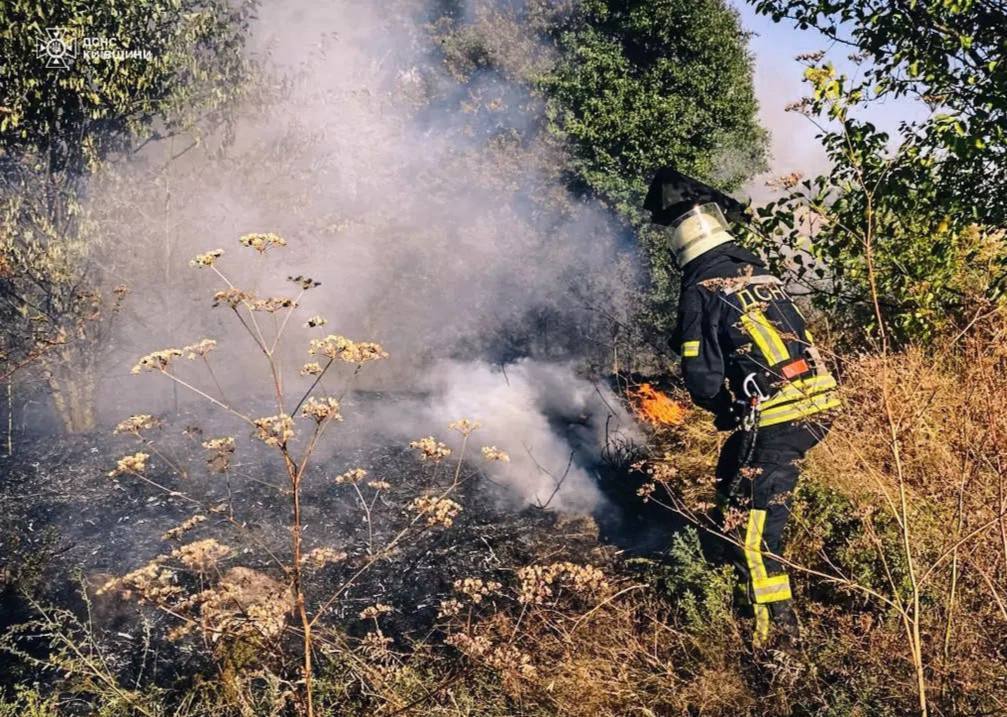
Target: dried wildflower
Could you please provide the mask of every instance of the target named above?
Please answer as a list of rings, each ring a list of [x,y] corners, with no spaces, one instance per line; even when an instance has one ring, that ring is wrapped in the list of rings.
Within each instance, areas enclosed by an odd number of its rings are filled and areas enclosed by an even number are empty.
[[[142,452],[138,452],[131,455],[124,456],[118,460],[116,468],[109,472],[107,475],[114,478],[127,473],[132,473],[139,474],[144,472],[147,467],[147,462],[150,458],[149,454]]]
[[[353,468],[337,476],[335,479],[335,484],[354,484],[360,482],[367,474],[367,470],[360,468]]]
[[[424,517],[428,526],[440,526],[446,528],[451,527],[455,518],[461,513],[462,507],[453,500],[431,496],[416,497],[409,505],[408,509]]]
[[[452,451],[443,443],[437,441],[432,435],[425,438],[410,442],[409,447],[420,451],[420,460],[438,462],[449,456]]]
[[[222,473],[228,469],[235,450],[235,441],[233,437],[222,437],[204,441],[202,445],[210,454],[207,460],[208,465],[211,471],[217,473]]]
[[[647,482],[640,486],[636,492],[636,494],[642,498],[645,503],[649,501],[656,488],[656,483],[652,482]]]
[[[297,275],[299,276],[287,276],[288,280],[300,286],[304,290],[306,291],[321,285],[321,283],[305,276]]]
[[[388,490],[391,486],[388,482],[380,480],[373,481],[369,481],[367,485],[373,489],[379,491],[384,490]]]
[[[362,652],[368,659],[375,660],[382,660],[388,656],[389,648],[393,641],[392,639],[378,632],[369,632],[361,639],[360,646]]]
[[[459,614],[463,608],[463,604],[458,600],[454,598],[451,598],[446,600],[441,601],[439,605],[438,618],[447,618],[455,616]]]
[[[320,355],[358,365],[372,361],[387,358],[388,355],[379,344],[371,342],[355,342],[339,335],[330,335],[322,339],[311,340],[309,347],[309,355]]]
[[[316,362],[311,362],[303,365],[299,373],[306,376],[308,375],[315,376],[320,375],[323,371],[322,366]]]
[[[747,521],[748,513],[745,511],[732,507],[724,512],[722,523],[724,532],[728,533],[743,526]]]
[[[482,635],[471,636],[465,633],[455,633],[445,638],[444,643],[454,647],[470,658],[478,658],[483,656],[489,652],[492,647],[492,643],[486,636]]]
[[[260,299],[253,299],[250,303],[251,310],[272,313],[283,309],[296,308],[298,304],[293,299],[286,297],[269,297]]]
[[[328,397],[318,399],[312,397],[306,401],[301,410],[301,414],[306,417],[312,418],[316,423],[322,423],[328,420],[341,421],[343,420],[340,410],[340,403],[336,398]]]
[[[140,358],[137,363],[131,370],[131,374],[138,374],[144,371],[165,371],[174,359],[183,356],[183,352],[180,349],[170,348],[151,353]]]
[[[189,263],[191,266],[199,268],[206,268],[214,266],[216,260],[220,258],[225,252],[221,249],[216,249],[205,253],[196,255]]]
[[[810,98],[803,98],[800,100],[791,102],[785,105],[784,111],[789,112],[797,112],[803,114],[810,114],[813,105]]]
[[[499,449],[494,445],[492,446],[486,446],[482,447],[481,451],[484,459],[488,461],[510,462],[510,458],[507,453]]]
[[[314,328],[318,327],[323,326],[328,323],[326,319],[320,315],[315,315],[308,319],[306,323],[304,324],[305,328]]]
[[[286,627],[286,617],[291,607],[288,588],[278,581],[260,572],[244,567],[235,567],[228,570],[214,589],[206,591],[200,596],[202,624],[205,631],[212,633],[214,638],[222,634],[256,640],[276,638]]]
[[[332,548],[326,547],[321,547],[310,550],[303,558],[304,563],[310,567],[319,569],[329,564],[344,561],[347,557],[346,551],[338,551]]]
[[[790,190],[797,186],[803,178],[803,173],[796,171],[766,181],[765,184],[768,188],[780,190]]]
[[[216,348],[217,342],[212,339],[203,339],[195,343],[186,346],[181,349],[187,359],[193,360],[201,357],[205,357],[208,353]]]
[[[377,603],[377,604],[367,607],[358,614],[361,619],[373,619],[378,617],[381,615],[393,612],[393,608],[391,606],[381,603]]]
[[[273,447],[283,447],[294,437],[294,423],[292,418],[284,413],[274,416],[261,418],[254,421],[256,428],[256,437],[267,445]]]
[[[479,428],[481,424],[477,421],[473,421],[466,418],[462,418],[449,424],[449,429],[454,430],[466,437]]]
[[[206,516],[198,514],[192,516],[184,521],[174,528],[170,529],[161,536],[163,540],[173,540],[178,538],[201,523],[207,520]]]
[[[825,56],[825,51],[817,51],[798,54],[794,59],[799,62],[814,63],[820,62]]]
[[[527,566],[518,570],[520,585],[518,600],[524,604],[543,604],[554,595],[554,588],[562,586],[580,594],[593,594],[607,589],[608,585],[602,570],[590,565],[579,565],[568,562],[558,562],[546,566],[536,565]]]
[[[287,245],[286,240],[274,233],[250,233],[241,237],[239,241],[241,245],[247,247],[255,249],[258,253],[264,253],[272,246],[282,247]]]
[[[232,549],[211,538],[209,538],[180,546],[169,555],[180,562],[186,567],[201,573],[205,573],[216,567],[220,560],[224,559],[232,553]]]
[[[114,434],[129,433],[140,437],[141,431],[159,427],[160,421],[154,417],[148,414],[138,414],[122,421],[115,427]]]
[[[234,287],[230,287],[227,289],[219,291],[214,294],[212,307],[216,307],[223,303],[229,305],[232,309],[236,309],[239,304],[253,302],[255,298],[254,294]]]
[[[162,605],[179,598],[184,591],[177,585],[174,571],[164,566],[165,556],[160,556],[121,577],[109,580],[98,589],[97,594],[101,596],[115,590],[128,599],[134,597],[141,601]]]
[[[512,645],[506,644],[495,647],[486,657],[486,663],[491,667],[497,670],[508,673],[515,673],[523,677],[531,678],[536,675],[537,671],[528,654],[522,652]]]
[[[480,578],[467,577],[463,579],[454,581],[453,586],[455,591],[465,595],[475,604],[481,603],[483,599],[499,592],[502,586],[499,582],[491,581],[484,581]]]

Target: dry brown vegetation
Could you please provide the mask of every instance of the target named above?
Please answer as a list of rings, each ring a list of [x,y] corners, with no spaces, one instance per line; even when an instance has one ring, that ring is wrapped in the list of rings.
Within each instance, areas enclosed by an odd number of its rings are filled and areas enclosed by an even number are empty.
[[[121,597],[168,616],[172,628],[164,634],[144,633],[151,661],[164,638],[202,656],[196,684],[156,685],[114,660],[95,625],[68,610],[35,605],[36,619],[12,631],[3,644],[47,680],[45,689],[30,687],[0,708],[0,714],[54,715],[83,713],[164,715],[399,714],[488,715],[917,715],[922,701],[934,715],[993,715],[1007,710],[1007,671],[1003,637],[1007,623],[1007,409],[1001,401],[1007,382],[1007,314],[989,306],[967,327],[937,343],[940,349],[864,353],[841,363],[844,401],[829,439],[807,459],[785,558],[793,568],[805,641],[797,654],[752,654],[746,638],[750,628],[732,610],[733,577],[704,558],[699,537],[717,529],[704,518],[712,502],[712,476],[719,440],[696,410],[654,435],[648,478],[638,495],[694,520],[696,527],[678,535],[665,558],[627,560],[600,543],[573,557],[544,539],[535,560],[461,575],[435,600],[436,618],[414,623],[409,616],[432,606],[375,602],[348,614],[339,604],[361,577],[439,532],[449,536],[465,507],[466,449],[480,425],[464,418],[452,424],[455,448],[431,435],[410,445],[431,473],[430,483],[389,495],[397,476],[371,476],[365,468],[350,468],[332,481],[350,494],[367,529],[363,544],[304,547],[300,519],[302,479],[325,429],[341,420],[341,397],[314,394],[334,364],[346,363],[354,376],[366,362],[386,357],[380,346],[332,336],[310,341],[309,388],[296,403],[286,398],[281,370],[271,357],[307,284],[292,302],[263,302],[235,288],[217,268],[217,253],[194,262],[219,274],[230,292],[222,299],[243,323],[274,377],[276,414],[257,419],[181,373],[178,362],[202,362],[212,387],[213,341],[147,354],[135,369],[163,374],[248,426],[254,440],[278,454],[287,483],[275,493],[290,509],[290,544],[282,554],[261,542],[228,500],[210,505],[185,493],[197,470],[226,481],[239,443],[229,435],[203,441],[205,467],[193,468],[159,450],[152,416],[131,416],[115,430],[140,442],[141,450],[121,458],[108,480],[136,481],[191,504],[192,514],[162,536],[176,547],[85,592],[88,607]],[[211,523],[231,527],[232,539],[199,533]],[[281,245],[268,234],[246,244],[261,252]],[[261,312],[279,314],[271,336],[256,321]],[[507,461],[506,453],[486,445],[479,460]],[[150,474],[151,459],[169,466],[168,479]],[[320,592],[316,577],[334,569],[339,576]]]

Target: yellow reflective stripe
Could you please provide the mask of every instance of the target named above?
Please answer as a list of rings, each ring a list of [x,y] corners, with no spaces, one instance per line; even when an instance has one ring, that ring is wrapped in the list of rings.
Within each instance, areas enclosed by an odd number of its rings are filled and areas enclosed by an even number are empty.
[[[700,346],[700,340],[693,340],[691,341],[686,341],[682,344],[681,351],[682,358],[695,357],[699,356]]]
[[[750,510],[748,518],[743,548],[746,561],[753,582],[766,579],[767,575],[761,556],[762,535],[766,516],[766,510]]]
[[[798,420],[841,406],[841,400],[835,392],[830,392],[817,395],[804,400],[778,407],[762,414],[759,421],[759,427],[766,427],[785,422]]]
[[[788,575],[768,576],[762,557],[762,539],[767,512],[763,510],[754,509],[749,512],[743,546],[744,554],[750,575],[755,623],[755,632],[753,640],[756,647],[761,646],[769,636],[770,622],[770,611],[766,604],[791,599],[792,597]]]
[[[754,341],[761,352],[766,358],[771,366],[778,364],[790,358],[789,353],[780,335],[770,323],[762,311],[756,309],[749,311],[741,316],[742,325]]]
[[[792,599],[789,577],[785,574],[769,577],[763,580],[752,580],[754,602],[762,604]]]
[[[755,622],[755,631],[752,644],[756,647],[762,647],[768,641],[770,626],[770,610],[766,605],[754,604]]]
[[[764,412],[771,408],[787,403],[818,394],[828,390],[836,388],[837,384],[835,378],[829,374],[813,376],[809,378],[790,381],[774,395],[766,401],[762,402],[761,406]]]
[[[804,330],[806,341],[807,339],[808,344],[813,344],[814,342],[813,337],[810,331],[806,328],[805,327],[805,332]]]

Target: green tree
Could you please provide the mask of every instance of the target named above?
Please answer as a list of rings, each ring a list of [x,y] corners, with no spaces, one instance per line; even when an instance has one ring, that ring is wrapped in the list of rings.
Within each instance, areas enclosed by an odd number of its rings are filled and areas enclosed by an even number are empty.
[[[851,49],[863,63],[859,80],[846,88],[858,102],[876,102],[899,98],[914,98],[930,106],[934,113],[926,120],[903,124],[901,132],[916,155],[933,163],[933,181],[942,198],[967,207],[968,219],[988,225],[1003,226],[1007,221],[1007,64],[1003,58],[1007,49],[1007,7],[1003,3],[968,0],[944,0],[877,2],[866,0],[752,0],[756,9],[778,21],[789,19],[802,29],[816,28],[836,46]]]
[[[656,168],[671,163],[728,191],[738,189],[745,181],[766,168],[767,134],[757,121],[758,107],[752,85],[752,62],[737,13],[721,0],[589,0],[573,15],[551,32],[562,54],[558,64],[540,80],[547,98],[551,131],[571,141],[575,148],[571,169],[576,179],[610,202],[623,215],[637,219],[649,179]]]
[[[641,207],[650,178],[659,167],[670,163],[730,192],[766,168],[768,133],[758,124],[752,62],[738,14],[723,0],[526,0],[515,11],[484,0],[464,3],[448,2],[447,16],[434,26],[449,70],[469,89],[468,104],[497,75],[526,88],[525,110],[491,126],[491,132],[517,135],[545,176],[564,178],[575,193],[599,198],[636,230],[650,271],[649,293],[641,298],[638,317],[650,345],[666,329],[677,294],[677,271],[661,234],[652,230]],[[545,191],[531,200],[555,202],[555,192]]]
[[[89,178],[114,159],[130,155],[147,143],[221,122],[226,105],[241,88],[248,66],[242,50],[253,3],[245,0],[74,0],[54,4],[13,0],[0,5],[0,239],[0,292],[5,330],[0,355],[8,374],[36,355],[41,358],[59,410],[69,431],[93,427],[94,353],[99,343],[99,325],[116,301],[101,295],[104,280],[94,259],[102,228],[90,218],[85,199]]]
[[[779,20],[790,17],[800,28],[815,27],[836,44],[855,47],[856,79],[844,75],[821,53],[806,57],[810,97],[793,108],[807,114],[821,128],[820,138],[832,165],[829,173],[792,185],[788,194],[759,211],[767,252],[811,292],[815,302],[853,327],[883,341],[930,340],[972,319],[984,307],[1001,296],[1007,272],[1007,246],[1004,241],[1005,187],[1004,139],[1007,134],[1007,77],[1000,61],[1005,40],[1001,29],[1007,20],[1000,9],[972,2],[882,3],[846,0],[837,3],[800,0],[757,1],[755,7]],[[865,119],[874,105],[895,99],[907,102],[914,98],[929,105],[931,111],[923,120],[902,122],[894,138]]]

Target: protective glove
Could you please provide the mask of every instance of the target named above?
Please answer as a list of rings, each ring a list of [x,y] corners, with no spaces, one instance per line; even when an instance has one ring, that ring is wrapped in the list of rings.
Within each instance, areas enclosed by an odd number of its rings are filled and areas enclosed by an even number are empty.
[[[714,424],[715,428],[719,431],[732,431],[739,427],[743,419],[745,407],[744,402],[737,401],[733,401],[724,407],[715,415]]]

